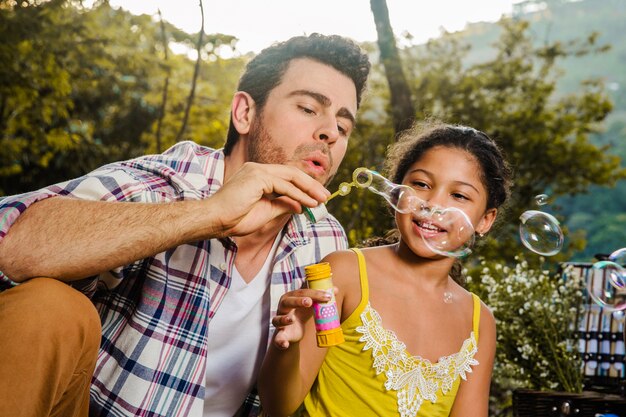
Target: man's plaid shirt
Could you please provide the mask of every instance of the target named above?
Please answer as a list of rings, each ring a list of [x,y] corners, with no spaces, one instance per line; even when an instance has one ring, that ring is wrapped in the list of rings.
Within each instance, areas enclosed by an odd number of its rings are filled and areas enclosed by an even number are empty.
[[[208,264],[212,241],[201,241],[183,245],[72,285],[91,296],[101,316],[103,328],[103,337],[95,372],[92,382],[90,416],[131,416],[202,417],[206,363],[210,321],[229,288],[237,247],[231,239],[223,239],[217,263]],[[224,156],[222,151],[205,148],[191,142],[181,142],[160,155],[151,155],[102,167],[85,176],[33,192],[0,199],[0,239],[4,238],[9,228],[26,208],[35,202],[53,196],[65,196],[90,200],[145,202],[167,202],[190,199],[203,199],[215,193],[222,185],[224,174]],[[332,215],[312,225],[303,215],[294,215],[286,226],[276,254],[271,277],[271,318],[275,314],[280,296],[285,292],[299,288],[304,280],[304,266],[317,262],[329,252],[347,247],[344,230]],[[253,416],[258,414],[258,401],[253,393],[245,402],[238,415]],[[16,285],[8,277],[0,272],[0,289]]]

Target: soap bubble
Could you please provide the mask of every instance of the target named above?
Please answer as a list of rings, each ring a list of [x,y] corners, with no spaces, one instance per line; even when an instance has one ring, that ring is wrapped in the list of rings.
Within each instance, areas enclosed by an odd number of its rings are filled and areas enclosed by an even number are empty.
[[[610,311],[626,309],[626,271],[622,266],[611,261],[599,261],[592,265],[592,274],[587,283],[587,290],[588,294],[593,301],[601,307]]]
[[[418,212],[417,220],[421,227],[421,235],[424,242],[429,249],[436,253],[444,256],[461,258],[469,254],[475,241],[475,235],[473,226],[468,216],[461,210],[455,207],[444,208],[446,209],[436,208],[431,209],[425,208]],[[432,229],[432,232],[424,229]]]
[[[614,319],[619,323],[623,323],[625,320],[625,314],[623,310],[617,310],[612,313]]]
[[[548,198],[549,198],[547,194],[540,194],[536,196],[535,195],[535,200],[536,204],[540,206],[545,205],[548,203]]]
[[[521,222],[519,228],[519,233],[523,244],[532,251],[541,255],[548,256],[554,255],[560,251],[562,247],[564,238],[558,220],[553,216],[547,213],[535,210],[527,210],[520,217]]]
[[[375,193],[382,196],[389,201],[392,193],[393,189],[397,187],[398,185],[390,181],[375,171],[364,168],[356,168],[353,173],[353,183],[360,188],[366,188]]]
[[[419,222],[427,228],[431,228],[433,232],[425,231],[423,227],[421,235],[427,247],[435,253],[445,256],[456,257],[463,257],[470,253],[475,240],[474,235],[474,229],[469,218],[462,210],[453,207],[447,208],[430,207],[428,203],[419,197],[414,189],[405,185],[395,184],[376,172],[365,168],[357,168],[353,173],[353,183],[358,187],[367,189],[381,196],[398,212],[406,214],[413,213]]]
[[[386,199],[389,204],[397,211],[401,213],[409,213],[415,210],[418,210],[425,206],[425,202],[419,198],[411,187],[405,185],[395,184],[376,172],[365,168],[357,168],[353,173],[353,181],[359,188],[366,188]]]

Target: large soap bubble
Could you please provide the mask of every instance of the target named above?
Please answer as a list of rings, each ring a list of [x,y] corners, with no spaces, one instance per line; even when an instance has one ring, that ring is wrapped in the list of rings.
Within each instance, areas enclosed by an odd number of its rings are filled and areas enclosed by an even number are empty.
[[[383,197],[398,213],[413,214],[420,229],[420,234],[427,247],[434,252],[441,255],[451,257],[463,257],[470,253],[475,240],[473,226],[468,216],[460,209],[453,207],[446,208],[432,207],[418,196],[416,191],[408,186],[393,183],[378,173],[364,168],[357,168],[353,174],[353,181],[358,187],[365,188]]]
[[[600,261],[593,264],[591,269],[592,275],[587,281],[587,291],[590,298],[601,307],[609,311],[622,310],[626,309],[626,270],[620,265],[611,261]]]
[[[534,252],[541,255],[548,256],[554,255],[560,251],[563,245],[564,237],[558,221],[555,217],[545,212],[534,210],[526,210],[520,217],[520,221],[519,232],[522,243],[529,249]]]

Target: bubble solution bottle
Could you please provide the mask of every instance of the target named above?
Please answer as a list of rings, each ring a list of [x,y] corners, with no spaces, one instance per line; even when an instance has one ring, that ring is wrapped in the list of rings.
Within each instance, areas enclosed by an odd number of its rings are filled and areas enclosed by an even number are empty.
[[[323,290],[329,292],[332,296],[331,300],[325,303],[313,303],[315,325],[317,336],[317,343],[318,347],[330,347],[344,342],[344,336],[341,327],[335,298],[333,292],[332,276],[330,264],[327,262],[310,265],[305,267],[305,272],[308,285],[310,289]]]

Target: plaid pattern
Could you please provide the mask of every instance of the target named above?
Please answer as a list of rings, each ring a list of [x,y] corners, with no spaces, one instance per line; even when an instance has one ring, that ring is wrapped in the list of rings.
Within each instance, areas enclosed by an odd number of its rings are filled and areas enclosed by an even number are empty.
[[[91,389],[91,416],[180,416],[201,417],[203,411],[205,374],[210,321],[229,288],[237,249],[232,239],[224,239],[216,264],[208,264],[212,241],[202,241],[180,246],[154,256],[72,284],[92,297],[102,319],[103,337]],[[160,202],[206,198],[221,188],[224,172],[224,153],[189,142],[181,142],[160,155],[152,155],[105,166],[83,177],[30,193],[0,199],[0,239],[4,237],[11,225],[29,205],[39,200],[58,195],[94,200],[117,201]],[[329,252],[347,247],[344,231],[338,222],[331,216],[315,224],[308,222],[304,215],[296,215],[288,222],[277,251],[271,277],[271,317],[275,314],[279,298],[283,293],[300,287],[304,280],[304,266],[318,261]],[[252,393],[238,412],[239,416],[255,416],[259,414],[258,398]],[[0,271],[0,287],[7,288],[16,284]]]

